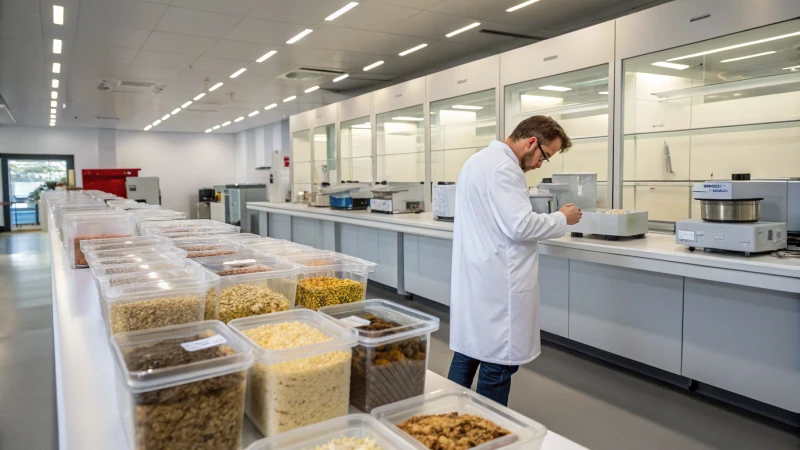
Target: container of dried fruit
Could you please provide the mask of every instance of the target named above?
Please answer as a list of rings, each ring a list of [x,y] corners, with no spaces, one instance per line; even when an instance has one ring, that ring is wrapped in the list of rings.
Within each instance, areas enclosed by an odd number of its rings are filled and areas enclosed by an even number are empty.
[[[405,450],[413,448],[376,419],[366,414],[351,414],[278,435],[253,442],[246,450],[298,450],[321,449],[396,450]]]
[[[219,320],[225,323],[238,318],[290,310],[295,306],[298,269],[296,265],[253,253],[238,253],[231,256],[198,258],[194,260],[213,273],[221,277],[221,281],[217,308]]]
[[[376,408],[371,412],[374,416],[418,450],[425,450],[434,442],[438,442],[439,448],[466,448],[455,445],[459,439],[469,439],[472,450],[507,449],[517,449],[536,450],[540,449],[547,431],[545,426],[512,410],[467,389],[461,388],[450,388],[419,396]]]
[[[358,342],[355,331],[310,310],[299,309],[290,311],[238,319],[232,321],[227,325],[251,345],[256,361],[249,374],[246,412],[253,424],[267,437],[348,414],[350,375],[352,348]]]
[[[439,319],[435,317],[386,300],[364,300],[366,301],[320,308],[319,312],[355,329],[359,336],[359,342],[354,351],[351,370],[350,403],[361,411],[369,412],[377,407],[421,395],[424,391],[431,333],[439,329]]]
[[[63,217],[62,232],[71,268],[88,267],[88,263],[80,246],[81,241],[87,240],[126,237],[132,237],[135,233],[135,221],[133,215],[126,212],[117,212],[106,214],[67,214]]]
[[[295,256],[284,256],[280,258],[296,264],[301,268],[298,277],[296,305],[317,311],[321,307],[355,302],[364,300],[368,275],[374,269],[375,265],[362,260],[356,260],[343,255],[332,252],[319,252]]]
[[[171,239],[172,244],[176,247],[188,251],[187,258],[197,258],[219,256],[232,255],[238,253],[238,249],[237,245],[226,240],[221,236],[210,235],[206,236],[199,236],[183,237]]]
[[[126,332],[165,327],[204,320],[205,304],[207,293],[206,287],[201,283],[188,283],[182,280],[176,281],[161,281],[109,288],[101,288],[100,294],[101,306],[107,329],[110,335]]]
[[[217,320],[200,322],[157,329],[118,334],[111,341],[117,376],[117,399],[128,441],[124,448],[147,450],[194,449],[240,450],[244,417],[247,371],[254,363],[251,348]]]

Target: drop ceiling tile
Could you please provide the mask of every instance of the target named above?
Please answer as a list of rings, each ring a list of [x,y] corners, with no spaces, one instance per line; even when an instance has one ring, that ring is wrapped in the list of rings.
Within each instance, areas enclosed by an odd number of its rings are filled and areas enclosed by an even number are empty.
[[[171,5],[174,6],[195,9],[205,11],[229,14],[241,16],[246,16],[252,12],[261,2],[261,0],[227,0],[223,1],[217,0],[172,0]]]
[[[157,52],[146,50],[141,50],[132,62],[133,65],[147,66],[154,67],[174,69],[188,69],[197,57],[193,55],[189,55],[161,52]]]
[[[129,64],[135,57],[138,51],[137,49],[133,49],[98,45],[93,47],[76,47],[74,53],[76,59],[91,61],[106,62]]]
[[[142,49],[158,51],[194,55],[202,55],[216,40],[212,38],[157,32],[153,32],[144,45]]]
[[[392,25],[400,22],[422,11],[421,10],[402,6],[387,4],[370,2],[366,2],[361,4],[330,23],[335,26],[361,29],[373,31],[382,31]]]
[[[396,56],[401,52],[424,43],[429,43],[427,39],[422,38],[375,32],[367,39],[361,40],[355,44],[345,48],[357,52]],[[421,52],[427,49],[422,49]]]
[[[197,92],[189,92],[189,94],[192,98],[205,90],[207,88],[203,84],[206,78],[210,78],[208,73],[193,69],[187,70],[183,70],[179,76],[174,80],[182,85],[187,84],[197,86]]]
[[[27,0],[3,0],[0,4],[0,8],[4,13],[9,12],[26,14],[39,15],[39,2]]]
[[[378,3],[385,3],[403,6],[419,9],[425,10],[437,5],[443,2],[445,0],[377,0]]]
[[[101,24],[133,28],[152,30],[166,10],[167,6],[152,3],[129,0],[82,0],[79,17],[79,26]]]
[[[333,50],[344,49],[349,49],[360,42],[366,40],[370,39],[373,33],[362,30],[349,28],[321,25],[323,26],[316,27],[312,33],[305,37],[294,45],[300,47],[310,47]]]
[[[242,61],[227,59],[204,57],[200,57],[196,59],[192,65],[192,69],[203,72],[211,72],[216,74],[217,78],[221,78],[221,74],[225,78],[214,81],[221,81],[225,82],[229,80],[229,75],[241,68],[246,66],[248,63]],[[246,72],[239,76],[244,76],[248,73]]]
[[[306,25],[310,26],[320,23],[327,16],[349,3],[349,0],[329,0],[325,1],[315,0],[267,0],[250,14],[250,17],[255,18]]]
[[[101,25],[82,26],[77,29],[76,38],[76,46],[85,41],[94,43],[99,42],[112,46],[130,48],[141,48],[149,36],[150,32],[146,30],[105,25]]]
[[[493,21],[501,21],[505,18],[510,18],[521,13],[525,13],[536,9],[534,8],[541,5],[533,4],[517,12],[507,13],[506,9],[521,3],[525,0],[472,0],[468,1],[462,0],[446,0],[434,6],[430,10],[438,12]]]
[[[252,62],[271,50],[275,50],[278,46],[273,46],[262,44],[257,44],[226,40],[219,40],[205,52],[203,56],[212,57],[241,60]]]
[[[70,77],[69,82],[70,88],[74,83],[78,85],[87,84],[83,81],[89,81],[90,86],[99,78],[110,78],[123,76],[128,65],[108,62],[99,62],[83,61],[74,66],[70,72]]]
[[[157,67],[142,66],[130,65],[125,74],[125,79],[141,79],[157,81],[169,81],[174,79],[180,75],[181,71],[177,69],[168,69]]]
[[[164,15],[158,23],[155,30],[160,31],[197,36],[214,37],[218,38],[223,36],[241,20],[240,16],[207,12],[184,8],[169,7]]]
[[[386,28],[384,32],[403,35],[425,37],[431,39],[446,39],[445,35],[455,30],[475,22],[475,20],[468,18],[428,11],[424,11],[416,15]],[[473,29],[467,32],[474,32]]]
[[[245,18],[224,36],[225,39],[238,41],[268,44],[285,44],[285,42],[305,29],[302,25],[268,21],[250,18]]]
[[[7,12],[0,10],[0,34],[7,35],[25,35],[41,39],[42,35],[40,21],[38,15]]]

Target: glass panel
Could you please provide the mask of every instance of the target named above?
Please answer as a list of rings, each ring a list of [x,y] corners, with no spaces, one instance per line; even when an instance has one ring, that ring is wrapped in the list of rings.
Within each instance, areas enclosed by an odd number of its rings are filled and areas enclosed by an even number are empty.
[[[800,42],[800,19],[769,26],[633,58],[623,61],[624,132],[623,163],[626,201],[635,201],[637,208],[649,210],[651,219],[670,221],[698,218],[697,203],[691,199],[692,183],[715,179],[730,179],[731,173],[750,173],[752,178],[800,177],[800,54],[796,50]],[[654,186],[658,194],[641,189],[642,184]]]
[[[56,183],[66,183],[67,173],[67,162],[63,160],[16,160],[8,159],[8,174],[11,221],[13,226],[32,225],[38,225],[40,217],[37,202],[41,191],[55,189]]]
[[[302,193],[311,191],[311,130],[303,130],[292,133],[292,154],[294,161],[292,161],[293,181],[292,191],[293,193],[293,201],[298,202],[302,200]]]
[[[608,91],[609,81],[608,64],[602,65],[511,85],[505,87],[505,103],[506,107],[505,136],[510,135],[518,124],[525,119],[534,115],[547,115],[559,122],[573,141],[573,147],[566,153],[560,154],[539,169],[527,173],[526,178],[529,186],[536,186],[541,180],[555,173],[574,172],[586,172],[597,173],[599,182],[606,188],[608,177],[608,142],[609,108]],[[605,192],[598,196],[598,207],[608,207],[606,200],[607,196]]]
[[[491,140],[495,139],[497,126],[494,89],[433,102],[430,107],[431,137],[431,159],[432,183],[435,184],[440,181],[448,181],[455,182],[464,163],[471,155],[487,146]]]
[[[416,106],[377,115],[377,181],[412,182],[424,181],[425,177],[424,111],[423,105]]]
[[[341,153],[340,157],[341,181],[348,181],[373,182],[372,173],[372,133],[370,120],[369,116],[362,117],[340,123],[340,141]]]
[[[313,182],[314,186],[318,186],[323,182],[327,182],[333,184],[337,182],[335,146],[335,124],[326,125],[314,128],[313,144],[314,164]]]

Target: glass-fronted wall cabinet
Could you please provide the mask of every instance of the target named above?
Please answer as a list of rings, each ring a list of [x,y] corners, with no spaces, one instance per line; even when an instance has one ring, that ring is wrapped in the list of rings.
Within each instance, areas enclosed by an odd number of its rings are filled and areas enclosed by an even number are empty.
[[[425,122],[423,105],[418,105],[376,115],[377,149],[376,153],[377,163],[377,181],[402,182],[423,182],[425,178]]]
[[[293,201],[302,201],[303,197],[303,193],[310,193],[312,188],[312,176],[311,129],[296,131],[292,133],[292,159],[291,163],[292,167],[292,197]]]
[[[342,181],[352,181],[373,183],[372,170],[372,129],[369,115],[365,116],[340,123],[340,144],[341,148],[340,161],[340,173]]]
[[[800,19],[796,19],[622,60],[623,118],[623,207],[648,210],[651,220],[670,222],[690,218],[700,218],[699,203],[691,198],[692,183],[718,179],[730,179],[732,173],[750,173],[752,178],[800,177],[800,28]]]
[[[323,183],[327,183],[331,185],[338,183],[338,176],[336,160],[336,147],[335,124],[328,124],[321,126],[315,127],[313,134],[313,147],[314,151],[313,164],[314,169],[312,182],[314,187],[314,191]]]

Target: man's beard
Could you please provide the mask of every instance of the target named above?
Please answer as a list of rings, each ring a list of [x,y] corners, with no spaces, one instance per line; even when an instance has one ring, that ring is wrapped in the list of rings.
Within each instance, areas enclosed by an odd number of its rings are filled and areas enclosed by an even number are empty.
[[[523,172],[527,172],[531,170],[535,169],[535,165],[533,162],[535,151],[527,154],[523,155],[520,165],[523,171]]]

